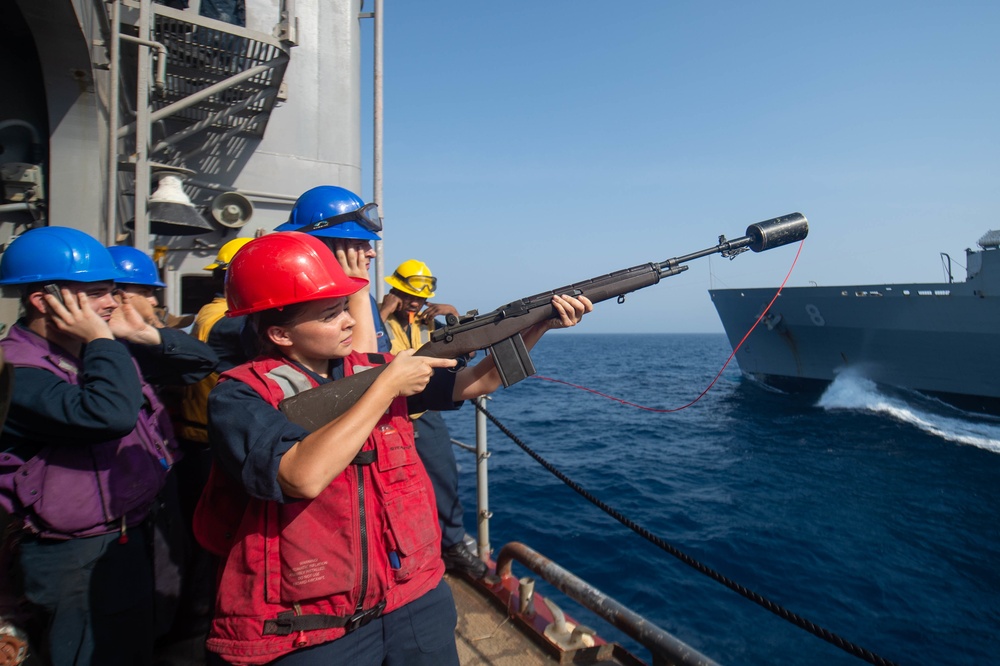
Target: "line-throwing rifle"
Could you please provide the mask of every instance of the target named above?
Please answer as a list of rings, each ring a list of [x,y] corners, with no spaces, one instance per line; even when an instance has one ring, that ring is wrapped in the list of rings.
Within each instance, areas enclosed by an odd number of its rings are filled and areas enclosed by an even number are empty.
[[[686,262],[716,253],[731,259],[748,249],[760,252],[804,239],[808,232],[807,219],[798,212],[749,225],[744,236],[730,241],[721,236],[716,246],[661,262],[644,264],[514,301],[486,314],[473,311],[462,317],[449,316],[446,325],[432,333],[430,341],[416,351],[416,355],[440,358],[462,358],[478,350],[489,349],[505,388],[534,374],[535,370],[520,333],[529,326],[556,316],[551,301],[553,295],[587,296],[594,304],[615,297],[621,304],[626,294],[658,283],[662,278],[676,275],[688,269]],[[385,366],[380,366],[303,392],[280,402],[280,409],[290,421],[313,431],[342,415],[372,384]]]

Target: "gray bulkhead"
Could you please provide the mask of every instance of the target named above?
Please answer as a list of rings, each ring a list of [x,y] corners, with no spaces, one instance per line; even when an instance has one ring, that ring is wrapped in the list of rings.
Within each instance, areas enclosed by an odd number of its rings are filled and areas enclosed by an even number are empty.
[[[180,313],[185,279],[206,278],[203,269],[221,244],[235,237],[270,231],[284,221],[297,195],[317,184],[335,184],[361,191],[361,0],[247,0],[245,28],[200,17],[196,0],[183,12],[144,0],[107,3],[97,0],[16,0],[0,7],[0,44],[3,72],[10,94],[0,98],[0,168],[3,174],[3,199],[0,203],[0,242],[4,245],[31,226],[50,224],[80,228],[108,244],[134,244],[157,257],[167,282],[166,303],[171,312]],[[134,230],[136,184],[155,190],[159,164],[184,169],[184,191],[207,221],[203,234],[154,236],[141,224]],[[243,195],[254,206],[251,218],[226,226],[212,219],[209,209],[215,197],[231,189]],[[0,300],[0,322],[9,326],[17,315],[16,301],[8,296]],[[219,83],[222,89],[204,100],[187,104],[199,90]],[[148,38],[164,46],[148,48],[134,42],[148,25]],[[255,66],[267,70],[244,81],[233,80]],[[165,76],[158,77],[158,52],[166,52]],[[117,10],[122,38],[114,40],[113,17]],[[144,124],[140,97],[148,98],[149,120]],[[114,71],[119,84],[116,90],[111,84]]]

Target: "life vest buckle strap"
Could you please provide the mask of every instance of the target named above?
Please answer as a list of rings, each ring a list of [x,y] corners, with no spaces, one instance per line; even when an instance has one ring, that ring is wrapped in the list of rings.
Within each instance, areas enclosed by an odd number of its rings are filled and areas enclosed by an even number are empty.
[[[386,601],[382,600],[381,602],[369,610],[356,613],[349,618],[346,627],[346,632],[349,633],[368,624],[373,620],[378,618],[382,615],[386,605]]]
[[[274,635],[285,636],[300,632],[344,627],[347,633],[366,625],[383,614],[386,604],[385,599],[367,611],[362,611],[348,617],[327,615],[298,615],[293,611],[286,611],[278,614],[277,619],[265,620],[262,635]]]

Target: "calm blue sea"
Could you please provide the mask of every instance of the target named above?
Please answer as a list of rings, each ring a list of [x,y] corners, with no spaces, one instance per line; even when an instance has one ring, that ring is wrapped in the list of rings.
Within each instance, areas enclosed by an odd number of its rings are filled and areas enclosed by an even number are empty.
[[[1000,664],[1000,420],[968,415],[913,394],[886,391],[858,378],[839,379],[819,400],[770,392],[741,378],[734,360],[710,393],[690,408],[670,414],[645,412],[572,388],[532,378],[494,395],[487,408],[523,441],[596,496],[685,553],[779,605],[880,656],[902,664]],[[512,540],[523,541],[717,661],[727,664],[850,664],[863,662],[734,593],[639,537],[570,490],[490,424],[491,539],[495,549]],[[724,335],[608,335],[557,333],[548,336],[532,354],[539,373],[658,409],[687,404],[709,384],[731,352]],[[579,620],[649,659],[644,649],[549,588],[541,587]],[[473,455],[458,451],[467,531],[475,531],[475,476]],[[454,437],[474,444],[474,409],[470,404],[447,416]]]

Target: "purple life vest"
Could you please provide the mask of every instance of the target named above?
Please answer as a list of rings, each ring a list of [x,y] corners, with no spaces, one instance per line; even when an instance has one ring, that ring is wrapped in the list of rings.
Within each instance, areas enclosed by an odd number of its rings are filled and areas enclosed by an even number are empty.
[[[133,359],[145,400],[139,412],[135,428],[124,437],[95,444],[47,444],[26,461],[12,453],[0,453],[0,507],[23,519],[27,528],[43,537],[65,539],[106,534],[122,529],[122,519],[129,528],[137,525],[147,518],[152,501],[163,486],[176,449],[169,416],[151,386],[143,380],[138,365]],[[13,326],[7,337],[0,341],[7,362],[14,366],[44,369],[72,385],[79,385],[80,360],[21,326]]]

